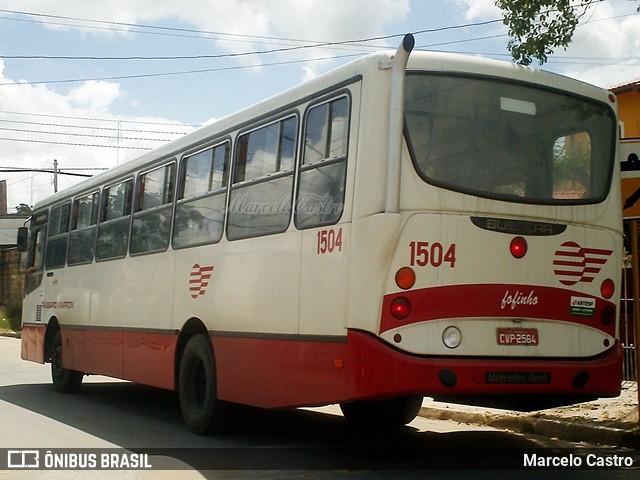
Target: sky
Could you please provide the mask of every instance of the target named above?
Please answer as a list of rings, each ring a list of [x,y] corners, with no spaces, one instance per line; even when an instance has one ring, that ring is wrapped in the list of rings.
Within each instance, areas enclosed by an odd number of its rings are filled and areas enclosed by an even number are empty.
[[[95,3],[84,0],[3,0],[0,4],[0,170],[20,168],[51,170],[55,160],[62,172],[87,175],[127,162],[162,144],[370,52],[386,48],[395,49],[405,33],[415,33],[416,49],[455,52],[509,61],[507,29],[493,0],[101,0]],[[607,88],[640,78],[640,17],[637,0],[603,0],[588,8],[568,50],[557,50],[541,68]],[[45,172],[0,172],[0,180],[7,180],[9,210],[20,204],[32,205],[54,192],[53,175]],[[58,175],[59,191],[83,179],[77,176]],[[356,40],[346,45],[325,45]]]

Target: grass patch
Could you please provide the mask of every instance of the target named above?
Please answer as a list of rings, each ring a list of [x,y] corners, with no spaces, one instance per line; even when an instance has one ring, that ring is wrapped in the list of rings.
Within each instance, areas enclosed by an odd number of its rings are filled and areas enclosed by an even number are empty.
[[[9,322],[6,318],[0,318],[0,334],[10,333],[14,332]]]
[[[8,306],[6,307],[0,307],[0,333],[15,333],[20,331],[21,327],[21,313],[22,309],[21,306]]]

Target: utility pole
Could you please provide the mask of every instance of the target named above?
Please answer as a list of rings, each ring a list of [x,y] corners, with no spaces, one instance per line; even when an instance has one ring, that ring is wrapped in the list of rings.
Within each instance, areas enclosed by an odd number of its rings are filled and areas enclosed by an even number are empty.
[[[54,159],[53,164],[53,177],[54,189],[54,193],[58,193],[58,163],[57,159]]]

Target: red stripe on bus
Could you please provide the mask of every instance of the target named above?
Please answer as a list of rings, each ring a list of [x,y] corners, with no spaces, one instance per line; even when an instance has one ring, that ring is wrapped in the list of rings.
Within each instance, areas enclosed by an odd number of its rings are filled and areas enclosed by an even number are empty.
[[[604,308],[616,310],[614,303],[583,293],[565,289],[532,285],[496,284],[471,284],[469,285],[454,285],[419,289],[386,295],[383,300],[380,329],[379,334],[401,326],[432,320],[460,318],[524,318],[562,321],[585,325],[601,330],[611,336],[615,336],[615,321],[606,326],[600,321]],[[571,297],[595,299],[595,306],[592,316],[571,316]],[[396,297],[406,297],[410,302],[412,307],[410,315],[401,321],[391,316],[390,305]]]

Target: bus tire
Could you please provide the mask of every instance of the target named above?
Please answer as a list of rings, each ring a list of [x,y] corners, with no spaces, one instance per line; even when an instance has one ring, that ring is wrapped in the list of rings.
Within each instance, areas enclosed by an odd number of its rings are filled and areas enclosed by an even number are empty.
[[[382,400],[358,401],[340,404],[342,412],[347,421],[360,428],[399,428],[411,422],[418,414],[423,401],[423,396],[405,396],[395,398]]]
[[[78,393],[84,376],[83,372],[67,369],[63,367],[63,353],[61,335],[59,330],[54,336],[51,360],[51,373],[53,385],[56,391],[63,393]]]
[[[203,334],[196,334],[189,339],[186,345],[180,361],[178,385],[180,405],[184,421],[188,429],[192,432],[201,435],[220,432],[227,426],[229,419],[229,409],[227,405],[217,399],[216,376],[214,357],[209,338]]]

